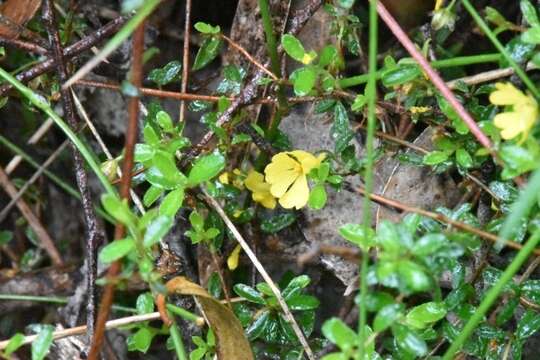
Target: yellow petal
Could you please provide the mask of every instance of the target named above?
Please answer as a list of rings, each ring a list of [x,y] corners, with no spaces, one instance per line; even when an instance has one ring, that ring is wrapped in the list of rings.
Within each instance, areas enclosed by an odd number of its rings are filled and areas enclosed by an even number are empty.
[[[276,199],[272,196],[270,192],[253,192],[252,195],[252,199],[257,202],[264,206],[266,208],[270,209],[274,209],[276,205]]]
[[[515,137],[525,130],[523,125],[523,121],[520,119],[520,115],[514,112],[507,112],[505,113],[497,114],[494,119],[494,123],[497,128],[501,129],[501,137],[506,140],[511,139]]]
[[[222,184],[229,184],[229,176],[228,172],[225,172],[221,174],[218,179]]]
[[[230,270],[234,270],[238,267],[241,248],[241,246],[237,245],[233,250],[227,259],[227,265],[229,269]]]
[[[499,105],[512,105],[521,103],[527,100],[527,96],[510,83],[496,83],[495,86],[497,90],[493,91],[490,95],[489,99],[492,104]]]
[[[289,153],[294,156],[301,164],[303,173],[307,174],[314,168],[319,167],[321,162],[325,157],[324,153],[316,157],[312,154],[308,152],[300,150],[296,150]]]
[[[281,197],[302,172],[300,164],[286,153],[279,153],[272,158],[272,162],[265,167],[266,180],[271,186],[270,191],[273,196],[277,197]]]
[[[246,178],[244,184],[251,192],[269,191],[270,187],[270,185],[264,182],[264,175],[254,170],[251,170]]]
[[[293,208],[299,209],[303,207],[307,204],[309,197],[309,189],[306,176],[301,174],[296,180],[290,189],[281,197],[280,196],[279,202],[283,208],[289,209],[295,207]]]

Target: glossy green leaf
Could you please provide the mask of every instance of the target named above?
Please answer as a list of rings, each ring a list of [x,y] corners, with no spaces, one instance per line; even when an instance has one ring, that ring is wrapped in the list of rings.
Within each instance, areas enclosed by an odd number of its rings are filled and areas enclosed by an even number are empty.
[[[209,24],[202,22],[197,22],[194,26],[195,29],[200,32],[204,34],[219,34],[221,30],[219,26],[213,26]]]
[[[400,66],[397,68],[385,71],[382,75],[382,82],[384,86],[388,87],[400,85],[410,82],[418,77],[421,73],[418,67],[414,65],[407,65],[403,66]]]
[[[295,213],[282,213],[280,214],[274,215],[271,217],[262,221],[261,224],[261,230],[266,233],[270,233],[271,234],[276,233],[294,223],[296,219]]]
[[[242,297],[251,302],[263,305],[266,304],[266,303],[262,295],[256,290],[251,287],[244,284],[236,284],[233,288],[236,294]]]
[[[50,325],[42,325],[36,339],[33,341],[31,346],[32,360],[43,360],[48,353],[53,340],[54,327]]]
[[[153,146],[146,144],[140,143],[135,145],[134,154],[134,161],[137,162],[145,162],[151,160],[154,155],[155,151]]]
[[[172,218],[166,215],[161,215],[155,219],[152,223],[150,223],[146,230],[143,241],[143,245],[146,247],[150,247],[160,241],[165,234],[169,231],[173,224]]]
[[[340,154],[348,145],[354,136],[354,133],[351,128],[349,118],[346,109],[341,102],[337,102],[334,108],[334,122],[330,134],[335,142],[335,151]]]
[[[449,156],[448,152],[442,151],[433,151],[428,154],[425,155],[423,159],[423,163],[426,165],[436,165],[448,160]]]
[[[516,335],[519,339],[523,340],[531,336],[537,332],[540,328],[540,314],[530,310],[527,310],[524,314],[519,321],[517,326]]]
[[[221,173],[225,166],[225,158],[222,154],[218,152],[214,152],[214,153],[200,157],[196,160],[188,176],[188,181],[192,186],[197,185],[206,181],[210,180],[216,176]]]
[[[192,70],[195,71],[199,70],[203,68],[215,59],[219,54],[221,46],[221,39],[217,36],[210,36],[204,40],[196,56],[193,66]]]
[[[413,307],[407,314],[405,318],[406,322],[408,325],[417,329],[422,329],[438,321],[444,317],[447,312],[445,304],[442,302],[429,302]]]
[[[325,322],[322,327],[322,332],[325,337],[331,342],[337,346],[344,351],[346,351],[356,345],[358,341],[358,334],[346,325],[341,319],[337,318],[331,318]]]
[[[128,350],[133,351],[139,351],[143,353],[147,352],[154,337],[157,333],[148,327],[141,327],[135,333],[128,337],[127,342]]]
[[[406,283],[408,287],[414,291],[425,291],[429,289],[431,285],[431,281],[430,277],[426,274],[422,267],[412,261],[404,260],[405,261],[400,261],[397,267],[397,270],[401,279]]]
[[[318,299],[309,295],[305,295],[299,294],[288,298],[286,302],[289,306],[291,310],[309,310],[316,309],[320,303]]]
[[[528,0],[521,0],[520,3],[520,8],[523,15],[528,24],[534,27],[540,27],[540,23],[535,6]]]
[[[141,315],[150,313],[154,311],[154,299],[151,293],[150,292],[146,292],[141,294],[137,297],[136,304],[137,313]]]
[[[443,246],[446,242],[446,236],[442,234],[434,233],[430,233],[423,236],[417,241],[415,243],[413,247],[413,254],[417,256],[422,257],[430,255],[434,253]]]
[[[399,304],[390,304],[385,306],[379,310],[373,321],[373,329],[375,332],[379,332],[383,331],[388,328],[392,325],[403,315],[402,310],[403,312],[403,305]]]
[[[260,337],[265,331],[269,323],[269,319],[270,315],[269,311],[266,310],[261,313],[255,320],[246,330],[246,334],[249,340],[254,340]]]
[[[324,185],[320,184],[314,187],[311,191],[309,195],[309,197],[308,204],[311,209],[318,210],[322,209],[325,205],[327,201],[327,194]]]
[[[466,150],[462,148],[458,148],[456,151],[456,160],[459,165],[464,168],[467,169],[473,166],[473,160],[471,156]]]
[[[375,245],[375,239],[374,241],[375,234],[372,228],[368,228],[367,235],[365,232],[366,229],[365,226],[357,224],[345,224],[339,228],[339,232],[342,237],[360,247],[363,251],[367,251],[371,247]]]
[[[423,339],[415,332],[409,329],[405,326],[399,324],[395,324],[392,328],[392,332],[399,347],[408,353],[414,356],[425,356],[428,350],[427,345]]]
[[[135,248],[135,244],[132,238],[128,237],[126,238],[112,241],[101,250],[99,254],[99,261],[106,264],[118,260],[126,255]]]
[[[23,345],[25,338],[24,334],[20,333],[17,333],[11,337],[4,351],[4,354],[8,357]]]
[[[291,74],[291,80],[293,84],[294,91],[297,96],[305,96],[309,94],[312,90],[315,85],[317,78],[317,73],[315,68],[309,66],[307,67],[303,67],[298,69]]]
[[[164,190],[165,189],[158,187],[152,186],[148,188],[143,197],[143,203],[145,207],[149,207],[163,194]]]
[[[299,62],[303,62],[306,53],[304,48],[301,42],[297,38],[290,34],[284,34],[281,39],[281,43],[285,51],[290,57]]]
[[[156,121],[160,127],[164,130],[170,133],[173,129],[173,123],[171,118],[167,112],[163,111],[159,111],[156,115]]]
[[[180,188],[171,191],[166,195],[161,203],[159,208],[159,212],[161,215],[165,215],[171,218],[174,218],[176,214],[181,207],[184,199],[184,189],[180,187]]]
[[[148,80],[152,81],[158,85],[161,86],[171,83],[175,80],[179,80],[179,76],[182,68],[182,63],[176,60],[170,62],[163,67],[162,68],[158,68],[151,70],[148,76]]]

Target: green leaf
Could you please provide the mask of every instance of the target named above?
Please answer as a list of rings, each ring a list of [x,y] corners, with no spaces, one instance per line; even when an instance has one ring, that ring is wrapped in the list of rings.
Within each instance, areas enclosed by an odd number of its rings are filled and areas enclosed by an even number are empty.
[[[347,111],[341,102],[337,102],[335,106],[334,111],[334,122],[330,133],[331,137],[335,140],[335,149],[336,153],[341,153],[347,146],[354,136],[354,133],[351,128],[349,118],[347,114]]]
[[[520,320],[519,320],[516,332],[516,336],[520,339],[523,340],[531,336],[535,333],[540,329],[540,314],[530,310],[527,310]]]
[[[140,143],[135,145],[134,154],[134,161],[137,162],[145,162],[151,160],[154,155],[155,151],[154,147],[150,145],[142,143]]]
[[[143,244],[145,247],[149,247],[155,244],[160,241],[163,236],[169,231],[173,224],[172,218],[166,215],[160,215],[148,226],[144,236]]]
[[[148,145],[155,146],[159,144],[160,140],[159,136],[157,134],[154,129],[150,124],[146,124],[143,130],[143,136],[144,140]]]
[[[407,314],[405,318],[406,322],[408,325],[417,329],[423,329],[433,323],[445,317],[447,312],[444,302],[429,302],[417,306],[411,309]]]
[[[99,256],[99,261],[106,264],[110,263],[119,259],[126,255],[135,248],[135,243],[131,237],[127,237],[123,239],[115,240],[107,245],[100,251]]]
[[[190,360],[202,360],[205,355],[207,351],[207,348],[205,347],[199,347],[191,352],[189,356],[190,356]]]
[[[325,205],[327,200],[327,194],[324,185],[320,184],[314,187],[311,191],[309,195],[309,198],[308,203],[310,208],[316,210],[322,209]]]
[[[263,305],[266,304],[266,303],[261,293],[249,286],[244,284],[236,284],[232,289],[236,292],[235,293],[249,301],[255,303]]]
[[[540,27],[540,22],[537,13],[536,9],[532,3],[528,0],[521,0],[520,3],[521,12],[522,12],[524,17],[528,24],[529,24],[534,27]]]
[[[6,245],[7,244],[11,241],[13,237],[13,233],[11,231],[3,230],[1,231],[0,232],[0,246]]]
[[[139,351],[145,353],[147,352],[150,346],[154,336],[156,335],[156,332],[151,330],[149,327],[141,327],[136,333],[128,337],[127,342],[129,352],[130,351]]]
[[[524,32],[521,36],[521,40],[525,43],[532,44],[539,44],[540,42],[540,27],[533,27]]]
[[[43,360],[47,354],[52,343],[53,339],[53,335],[54,327],[50,325],[43,325],[36,338],[32,343],[31,347],[32,353],[32,360]]]
[[[141,294],[137,297],[136,304],[137,313],[141,315],[150,313],[154,311],[154,300],[152,295],[150,292],[146,292]]]
[[[129,227],[134,226],[136,219],[135,215],[133,215],[127,204],[127,200],[120,200],[117,196],[110,194],[105,194],[101,196],[101,201],[104,208],[114,219],[125,225]]]
[[[305,50],[301,42],[297,38],[290,34],[286,34],[282,36],[281,41],[283,48],[288,55],[295,60],[302,63],[306,54]]]
[[[192,226],[195,230],[199,232],[203,230],[204,228],[204,218],[196,211],[192,211],[189,217],[190,222]]]
[[[470,130],[460,117],[455,111],[453,107],[447,101],[443,96],[437,96],[437,101],[440,108],[444,115],[448,117],[451,121],[453,126],[458,134],[464,135],[468,134]]]
[[[145,207],[149,207],[150,206],[163,194],[164,191],[165,190],[159,187],[151,186],[145,193],[143,199],[143,203]]]
[[[320,303],[318,299],[313,296],[307,295],[298,294],[298,295],[288,298],[286,302],[289,306],[291,310],[312,310],[318,307]]]
[[[302,289],[308,286],[310,282],[311,281],[309,276],[305,275],[301,275],[296,277],[295,277],[289,282],[284,290],[283,289],[282,296],[285,298],[287,298],[289,294],[290,294],[298,289]],[[266,283],[261,283],[264,284]]]
[[[219,34],[221,30],[220,31],[220,26],[213,26],[209,24],[202,22],[197,22],[194,26],[195,29],[200,32],[204,34]]]
[[[296,219],[295,213],[282,213],[280,214],[274,215],[268,219],[264,219],[261,223],[261,230],[266,233],[274,234],[287,227],[294,223]]]
[[[431,284],[430,278],[424,271],[421,266],[411,261],[405,260],[399,262],[397,269],[401,279],[406,283],[408,287],[414,291],[425,291],[429,289]]]
[[[423,161],[424,165],[436,165],[448,160],[449,156],[448,152],[442,151],[432,151],[424,156]]]
[[[382,82],[384,86],[389,87],[400,85],[407,83],[417,78],[421,73],[418,67],[414,65],[406,65],[404,66],[399,66],[398,68],[392,69],[385,71],[382,75]]]
[[[376,238],[378,243],[383,247],[386,252],[393,254],[399,254],[406,249],[403,249],[400,241],[398,232],[395,224],[387,220],[383,220],[380,224],[378,229]]]
[[[293,83],[294,91],[297,96],[305,96],[309,94],[315,85],[317,78],[317,70],[313,67],[309,66],[307,67],[303,67],[296,70],[292,73],[290,78]]]
[[[165,215],[171,218],[174,218],[176,214],[181,207],[183,202],[184,196],[184,188],[180,188],[173,190],[166,195],[160,205],[159,210],[160,215]]]
[[[345,224],[339,228],[339,232],[342,237],[360,247],[363,251],[367,251],[371,247],[375,245],[375,239],[374,241],[375,234],[372,228],[368,228],[368,232],[366,237],[365,231],[365,227],[363,225],[355,224]]]
[[[434,253],[444,245],[446,241],[446,236],[442,234],[434,233],[430,233],[425,235],[415,242],[412,250],[414,255],[421,257],[425,257]]]
[[[255,320],[245,331],[247,336],[250,341],[254,340],[260,337],[265,331],[269,323],[270,313],[268,310],[264,310]]]
[[[373,321],[373,329],[375,332],[379,332],[383,331],[388,328],[396,322],[402,315],[403,305],[401,304],[389,304],[380,309],[375,317]]]
[[[221,39],[217,36],[212,36],[205,39],[200,48],[196,56],[193,66],[192,70],[196,71],[201,69],[207,65],[217,57],[219,53],[221,45]]]
[[[159,111],[156,115],[156,121],[161,128],[166,131],[169,132],[173,131],[173,125],[172,120],[167,112],[163,111]]]
[[[341,350],[346,351],[350,349],[357,344],[358,338],[358,334],[346,325],[341,319],[337,318],[331,318],[323,324],[322,329],[323,334],[329,341],[338,346]]]
[[[472,167],[473,165],[473,160],[471,156],[466,150],[462,148],[458,148],[456,151],[456,160],[458,164],[462,167],[466,169]]]
[[[204,182],[210,180],[219,174],[224,169],[225,165],[225,158],[222,154],[218,152],[214,152],[214,153],[200,157],[196,160],[188,176],[189,185],[194,186]]]
[[[424,340],[417,334],[413,331],[409,329],[405,326],[399,324],[395,324],[392,328],[392,332],[395,338],[397,345],[408,353],[414,356],[425,356],[427,353],[427,346]]]
[[[154,69],[150,72],[148,76],[148,80],[152,81],[158,85],[161,86],[168,84],[175,80],[178,80],[182,67],[182,62],[174,60],[170,62],[163,67]]]
[[[532,153],[525,149],[517,145],[506,145],[502,147],[500,152],[500,156],[507,166],[503,169],[502,178],[505,180],[516,176],[534,169],[537,167],[538,163]]]
[[[21,347],[22,346],[25,339],[25,338],[24,334],[18,333],[17,333],[11,337],[4,351],[4,354],[9,358],[11,354]]]

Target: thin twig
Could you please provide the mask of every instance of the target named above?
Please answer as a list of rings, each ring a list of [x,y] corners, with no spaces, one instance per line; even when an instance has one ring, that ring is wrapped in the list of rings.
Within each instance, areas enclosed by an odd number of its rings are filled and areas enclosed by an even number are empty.
[[[110,281],[106,285],[100,306],[95,329],[95,332],[88,358],[90,360],[97,360],[104,337],[105,324],[110,312],[114,297],[115,282],[111,280],[117,277],[121,269],[121,262],[115,261],[110,266],[107,273],[107,277]],[[125,138],[125,149],[122,170],[124,174],[131,174],[134,160],[134,147],[137,140],[137,130],[139,111],[139,98],[135,96],[130,99],[128,106],[128,111],[129,117],[127,130]],[[136,29],[133,35],[133,62],[131,72],[131,83],[137,88],[141,86],[142,80],[142,59],[144,48],[144,37],[145,27],[143,21]],[[122,199],[129,199],[131,184],[131,176],[123,176],[120,188],[120,195]],[[125,233],[125,228],[122,224],[118,223],[115,228],[114,239],[120,239],[124,237]]]
[[[104,239],[104,235],[101,229],[94,210],[94,206],[88,183],[88,175],[84,166],[84,161],[81,154],[73,143],[71,144],[75,168],[76,181],[81,197],[86,228],[86,272],[87,298],[87,320],[88,334],[91,339],[93,334],[95,318],[96,296],[95,282],[97,277],[97,252],[98,244]],[[49,35],[49,40],[56,65],[58,76],[61,83],[65,82],[68,77],[68,72],[63,53],[59,32],[56,25],[53,0],[45,0],[43,4],[43,19]],[[70,89],[62,88],[60,91],[65,118],[72,130],[76,130],[78,126],[78,120],[76,117],[73,98]]]
[[[69,143],[70,142],[66,140],[56,149],[36,171],[24,184],[18,191],[17,193],[3,209],[0,213],[0,224],[6,218],[12,208],[16,203],[25,193],[28,189],[43,173],[48,167],[62,152]]]
[[[218,202],[203,189],[201,190],[204,193],[206,202],[215,210],[225,223],[227,227],[231,232],[263,278],[264,280],[270,287],[285,315],[286,320],[293,329],[309,359],[316,359],[302,331],[298,325],[288,306],[283,298],[279,289],[251,249],[236,227],[226,214]]]
[[[455,96],[437,72],[433,68],[411,40],[405,32],[388,11],[381,1],[377,1],[377,10],[381,18],[392,32],[413,58],[417,61],[419,65],[442,95],[449,103],[459,116],[464,122],[480,144],[490,151],[494,158],[498,158],[493,148],[490,140],[480,129],[473,118]]]
[[[186,0],[185,7],[185,24],[184,28],[183,51],[183,60],[182,75],[181,90],[184,94],[187,92],[189,76],[189,58],[190,44],[191,22],[191,16],[192,0]],[[180,105],[179,116],[179,121],[182,122],[185,120],[185,115],[186,109],[184,100],[182,100]]]
[[[457,79],[447,82],[448,87],[451,89],[456,89],[460,83],[464,83],[468,85],[475,85],[495,80],[513,75],[515,72],[514,68],[508,67],[509,68],[497,69],[488,71],[473,75]],[[526,67],[526,71],[538,69],[536,65],[531,62],[529,62]]]
[[[0,38],[0,44],[4,45],[12,46],[25,51],[41,55],[46,55],[48,52],[48,50],[35,43],[29,42],[19,39]]]
[[[91,34],[72,45],[65,48],[63,52],[63,56],[67,60],[72,58],[91,48],[95,45],[107,38],[113,33],[117,31],[125,22],[125,17],[120,17],[113,20]],[[37,64],[29,69],[17,74],[16,79],[22,82],[26,82],[54,69],[55,65],[55,60],[51,57]],[[0,96],[5,96],[6,92],[14,87],[10,84],[3,84],[0,88]]]
[[[245,49],[230,38],[223,34],[221,34],[221,37],[232,47],[241,53],[250,62],[274,80],[276,81],[280,79],[274,74],[274,73],[269,70],[246,51]]]
[[[482,230],[472,226],[449,218],[441,214],[429,211],[402,203],[396,200],[375,194],[369,194],[370,198],[374,201],[400,210],[405,212],[418,214],[446,224],[478,236],[486,240],[488,240],[494,243],[501,243],[510,248],[517,250],[521,250],[523,246],[515,241],[502,239],[496,235]],[[365,195],[365,190],[361,187],[354,188],[347,189],[356,192],[362,195]],[[534,249],[533,254],[540,256],[540,249]]]
[[[39,240],[41,245],[45,250],[55,265],[62,265],[63,263],[61,256],[56,247],[52,239],[37,217],[36,217],[27,203],[23,199],[19,199],[16,203],[18,208],[36,235]],[[0,166],[0,185],[11,198],[15,197],[17,193],[17,188],[13,185],[5,171]]]

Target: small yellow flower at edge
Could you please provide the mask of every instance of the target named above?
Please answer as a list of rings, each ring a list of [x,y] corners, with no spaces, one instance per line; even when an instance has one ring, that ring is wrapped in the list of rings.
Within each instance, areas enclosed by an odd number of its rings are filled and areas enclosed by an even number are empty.
[[[530,130],[534,125],[537,120],[538,114],[538,105],[535,99],[530,95],[525,94],[510,83],[495,83],[496,90],[491,93],[489,99],[493,105],[512,106],[511,110],[496,115],[494,119],[494,123],[497,128],[501,129],[501,137],[506,140],[512,139],[523,133],[521,141],[525,140]]]
[[[238,267],[241,248],[241,246],[240,245],[236,245],[236,246],[231,253],[227,259],[227,265],[229,269],[229,270],[233,271],[234,270]]]
[[[272,161],[265,169],[266,181],[271,185],[270,192],[274,197],[279,198],[279,202],[282,207],[287,209],[294,208],[299,209],[303,207],[307,204],[309,197],[309,189],[307,179],[307,174],[313,169],[319,167],[326,155],[322,154],[317,157],[307,152],[299,150],[289,152],[283,152],[273,156]]]
[[[264,181],[264,175],[254,170],[251,170],[248,175],[244,182],[245,186],[252,192],[252,199],[265,207],[269,209],[274,209],[276,205],[276,200],[270,192],[270,185]]]

